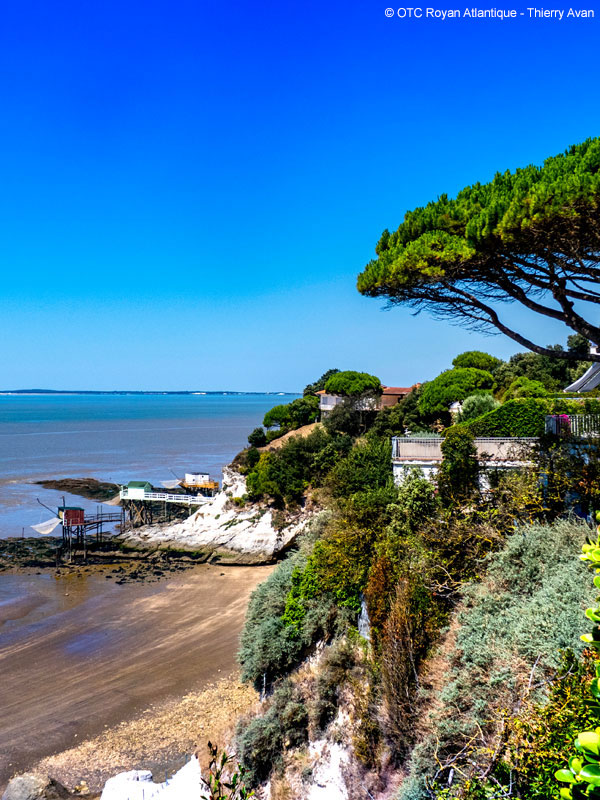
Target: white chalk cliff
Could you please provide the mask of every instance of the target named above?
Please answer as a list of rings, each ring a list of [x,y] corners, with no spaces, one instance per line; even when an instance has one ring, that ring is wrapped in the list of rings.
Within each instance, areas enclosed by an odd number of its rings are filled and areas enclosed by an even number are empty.
[[[124,543],[132,546],[155,547],[171,547],[175,549],[223,551],[252,557],[257,560],[273,558],[278,552],[288,546],[305,525],[308,515],[302,515],[281,530],[273,528],[273,512],[269,508],[252,504],[239,508],[232,502],[232,498],[241,497],[246,493],[246,483],[244,477],[227,466],[223,474],[223,489],[209,502],[204,504],[185,521],[166,525],[151,525],[125,532],[119,536]]]

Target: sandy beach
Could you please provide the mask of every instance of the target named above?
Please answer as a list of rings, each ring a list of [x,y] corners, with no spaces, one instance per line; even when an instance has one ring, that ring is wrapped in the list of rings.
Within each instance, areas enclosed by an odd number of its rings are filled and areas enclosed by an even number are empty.
[[[151,584],[137,583],[118,585],[106,578],[108,567],[72,574],[2,575],[3,585],[14,599],[0,629],[0,708],[0,790],[11,775],[30,768],[42,759],[64,751],[76,752],[81,742],[122,728],[120,741],[105,739],[104,769],[109,773],[145,764],[133,762],[146,758],[146,766],[158,769],[180,760],[194,740],[201,748],[205,746],[203,734],[214,736],[197,717],[210,703],[211,694],[202,699],[204,691],[213,691],[221,679],[234,673],[238,641],[250,592],[270,573],[272,567],[224,567],[204,564]],[[235,695],[235,709],[222,700],[219,727],[224,730],[228,719],[254,700],[251,690],[238,686],[233,677],[219,696]],[[84,778],[90,770],[79,755],[63,760],[64,778]],[[145,717],[159,720],[152,730],[161,732],[154,745],[142,735],[152,728],[143,721]],[[186,721],[185,707],[197,702],[196,722]],[[96,771],[96,783],[105,777],[102,768]],[[167,741],[173,728],[173,741]]]
[[[92,795],[99,793],[108,778],[121,772],[139,768],[152,770],[156,782],[162,781],[186,763],[192,753],[197,753],[203,773],[207,770],[209,760],[207,744],[209,740],[231,751],[231,741],[237,719],[259,704],[258,695],[251,686],[240,684],[235,673],[181,698],[160,704],[153,704],[131,720],[125,721],[82,743],[59,753],[45,758],[33,767],[34,771],[50,775],[72,790],[85,782]]]

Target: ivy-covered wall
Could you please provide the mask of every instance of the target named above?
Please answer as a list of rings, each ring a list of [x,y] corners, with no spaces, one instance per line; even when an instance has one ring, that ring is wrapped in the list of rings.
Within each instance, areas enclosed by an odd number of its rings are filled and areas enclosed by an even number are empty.
[[[586,399],[582,401],[569,399],[555,398],[526,398],[508,401],[498,408],[464,425],[474,437],[494,437],[498,436],[523,437],[534,437],[543,435],[545,431],[545,416],[549,414],[600,414],[600,401],[594,398]]]
[[[465,425],[465,426],[474,437],[498,437],[502,436],[519,437],[534,437],[543,435],[545,431],[545,416],[550,413],[550,404],[548,400],[529,398],[527,399],[509,401],[498,408]]]

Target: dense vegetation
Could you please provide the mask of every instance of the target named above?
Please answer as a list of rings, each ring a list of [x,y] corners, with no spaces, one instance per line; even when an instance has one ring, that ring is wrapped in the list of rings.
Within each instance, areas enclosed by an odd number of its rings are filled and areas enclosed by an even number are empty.
[[[427,406],[436,386],[452,385],[448,378],[419,387],[395,406],[366,417],[356,398],[371,396],[372,386],[340,406],[308,435],[292,437],[276,450],[249,448],[238,461],[247,478],[248,500],[271,504],[284,517],[306,507],[322,510],[313,517],[297,547],[252,595],[239,655],[244,680],[251,681],[266,697],[261,714],[241,722],[237,735],[237,751],[252,786],[288,768],[310,739],[322,736],[335,719],[343,696],[353,709],[351,749],[366,786],[384,768],[403,766],[410,774],[401,793],[403,800],[493,797],[492,786],[504,787],[502,796],[529,799],[559,796],[554,774],[565,759],[570,733],[590,717],[585,697],[594,667],[576,644],[582,625],[576,609],[589,598],[590,586],[580,574],[575,554],[590,529],[585,522],[567,519],[573,508],[583,517],[600,505],[600,463],[595,439],[578,446],[568,437],[544,437],[545,414],[600,413],[600,401],[592,398],[583,403],[567,398],[527,396],[502,403],[498,377],[507,364],[484,353],[470,352],[443,375],[472,376],[455,424],[443,430],[443,462],[435,483],[411,469],[399,487],[392,481],[390,435],[403,435],[407,429],[432,436],[446,415],[445,405]],[[482,492],[474,436],[540,436],[540,447],[528,452],[528,469],[488,475],[489,488]],[[527,355],[524,377],[532,381],[545,356]],[[358,617],[366,612],[371,625],[368,646],[357,635]],[[318,657],[318,670],[303,667],[308,656]],[[440,658],[445,676],[431,673]]]
[[[236,747],[252,786],[270,778],[272,797],[289,797],[291,790],[275,791],[277,773],[303,763],[308,741],[327,734],[351,750],[359,797],[385,789],[386,775],[402,770],[399,800],[491,800],[495,798],[573,800],[600,795],[600,619],[599,607],[585,612],[595,628],[580,639],[586,625],[580,611],[590,599],[592,585],[576,556],[581,546],[593,567],[600,566],[600,539],[586,546],[600,501],[600,435],[573,436],[567,414],[600,414],[600,400],[564,397],[561,392],[600,357],[589,353],[588,341],[600,342],[596,317],[584,318],[585,309],[600,302],[598,255],[600,248],[600,140],[592,138],[537,166],[498,174],[487,185],[476,184],[410,212],[395,232],[384,231],[358,283],[359,291],[479,329],[506,334],[529,350],[504,361],[479,350],[459,354],[441,375],[415,389],[396,406],[376,411],[381,382],[369,373],[329,371],[306,387],[302,404],[277,407],[264,420],[269,433],[256,429],[238,463],[247,476],[248,499],[275,507],[281,518],[303,509],[318,510],[298,546],[252,596],[240,651],[243,676],[264,693],[261,713],[240,723]],[[442,462],[435,481],[409,469],[398,487],[391,478],[390,437],[412,434],[442,437]],[[502,303],[517,303],[534,313],[564,322],[573,332],[565,345],[541,345],[507,323],[500,311]],[[518,454],[520,469],[495,472],[478,459],[475,437],[536,437],[536,444]],[[345,399],[307,436],[294,436],[277,449],[256,449],[316,413],[316,392],[324,389]],[[545,415],[558,415],[555,431],[546,433]],[[304,768],[300,780],[311,782],[310,769]]]

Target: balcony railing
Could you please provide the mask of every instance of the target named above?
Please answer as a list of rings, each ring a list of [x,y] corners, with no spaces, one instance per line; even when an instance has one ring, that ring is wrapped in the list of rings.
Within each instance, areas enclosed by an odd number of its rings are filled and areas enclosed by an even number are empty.
[[[141,500],[149,502],[164,502],[190,506],[195,505],[200,505],[204,503],[209,502],[211,498],[201,495],[175,494],[164,492],[150,492],[144,491],[143,498],[139,497],[134,490],[132,499],[130,496],[128,487],[123,486],[120,492],[120,499],[125,500],[130,499]]]
[[[545,429],[547,434],[562,435],[570,435],[579,437],[600,436],[600,415],[594,414],[579,414],[565,415],[550,415],[545,417]]]
[[[529,437],[495,437],[493,438],[478,438],[474,440],[478,458],[484,461],[521,461],[527,458],[527,454],[536,443],[538,439]],[[444,439],[421,437],[393,437],[392,442],[392,460],[397,461],[407,462],[416,461],[442,461],[442,455],[441,446]]]

